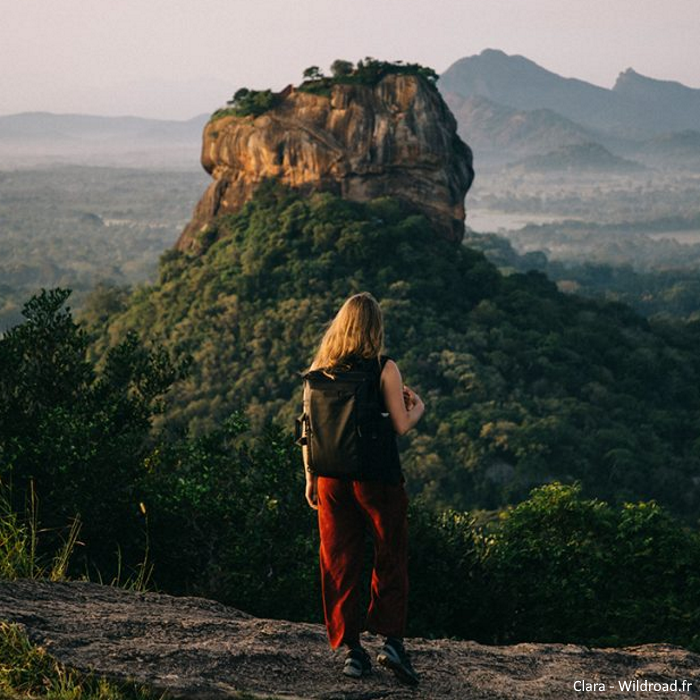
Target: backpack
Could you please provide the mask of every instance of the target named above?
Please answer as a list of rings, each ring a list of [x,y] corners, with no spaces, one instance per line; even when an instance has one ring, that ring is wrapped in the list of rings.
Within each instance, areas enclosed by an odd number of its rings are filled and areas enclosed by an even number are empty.
[[[304,375],[304,397],[303,412],[297,420],[298,443],[307,446],[309,471],[319,476],[361,479],[380,478],[396,467],[400,468],[394,430],[388,413],[384,412],[380,388],[380,376],[387,359],[383,357],[380,362],[370,361],[357,363],[347,370],[335,370],[331,373],[323,370],[313,370]]]

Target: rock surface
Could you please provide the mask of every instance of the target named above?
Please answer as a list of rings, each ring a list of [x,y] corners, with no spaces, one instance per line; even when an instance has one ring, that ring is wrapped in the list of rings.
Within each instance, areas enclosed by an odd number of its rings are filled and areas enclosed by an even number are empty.
[[[409,639],[407,645],[423,681],[416,691],[400,685],[391,673],[379,668],[369,677],[356,682],[341,676],[342,657],[329,651],[323,626],[254,618],[234,609],[203,599],[136,593],[85,582],[57,583],[22,581],[0,583],[0,619],[21,624],[34,644],[42,645],[63,664],[120,679],[131,678],[190,700],[232,698],[242,690],[261,697],[336,700],[427,698],[431,700],[483,700],[595,698],[654,698],[658,700],[700,697],[700,657],[677,647],[658,644],[618,649],[592,649],[575,645],[549,644],[522,644],[498,647],[444,640]],[[620,691],[618,681],[687,682],[694,684],[690,691]],[[606,691],[576,692],[573,682],[585,680],[590,683],[605,683]],[[381,640],[366,635],[364,642],[374,652]]]
[[[464,231],[464,197],[473,179],[472,153],[457,135],[455,119],[437,90],[420,76],[389,74],[373,86],[340,84],[332,87],[330,96],[312,94],[289,88],[283,92],[280,104],[257,117],[224,116],[208,123],[203,132],[202,166],[214,177],[177,244],[178,250],[196,252],[206,245],[200,235],[217,214],[238,211],[265,179],[272,179],[303,191],[330,191],[352,200],[363,201],[382,196],[392,196],[402,200],[428,216],[439,233],[460,242]]]

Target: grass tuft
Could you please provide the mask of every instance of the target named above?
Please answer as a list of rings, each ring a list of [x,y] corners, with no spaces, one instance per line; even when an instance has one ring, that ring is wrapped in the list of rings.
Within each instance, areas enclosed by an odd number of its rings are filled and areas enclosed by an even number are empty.
[[[0,699],[8,700],[167,700],[172,696],[135,683],[117,683],[93,674],[87,674],[63,666],[42,647],[32,645],[20,626],[0,621]],[[237,700],[281,700],[276,696],[268,696],[239,692],[231,697]]]
[[[13,509],[0,481],[0,580],[35,579],[43,579],[55,582],[65,580],[70,559],[77,545],[81,526],[80,520],[76,517],[68,528],[62,543],[52,558],[42,557],[38,555],[38,543],[40,531],[38,519],[38,501],[32,484],[30,491],[29,501],[24,518],[19,517]]]
[[[45,698],[49,700],[166,700],[167,695],[132,683],[115,683],[104,678],[67,668],[57,661],[41,647],[32,645],[19,625],[0,622],[0,696],[12,700],[32,700],[36,698]]]

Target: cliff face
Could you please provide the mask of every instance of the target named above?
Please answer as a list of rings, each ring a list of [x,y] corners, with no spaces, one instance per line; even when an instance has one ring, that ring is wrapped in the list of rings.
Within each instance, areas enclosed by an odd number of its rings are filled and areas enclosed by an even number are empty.
[[[358,85],[334,85],[329,97],[290,89],[279,105],[256,118],[227,116],[212,121],[206,125],[203,136],[202,164],[213,178],[176,246],[180,251],[197,252],[203,245],[199,235],[218,214],[238,211],[263,181],[271,178],[303,191],[331,191],[347,199],[363,201],[382,196],[395,196],[429,217],[438,233],[452,240],[461,241],[464,227],[464,197],[473,180],[472,153],[457,135],[455,119],[437,91],[425,80],[419,76],[393,74],[385,77],[374,87]]]

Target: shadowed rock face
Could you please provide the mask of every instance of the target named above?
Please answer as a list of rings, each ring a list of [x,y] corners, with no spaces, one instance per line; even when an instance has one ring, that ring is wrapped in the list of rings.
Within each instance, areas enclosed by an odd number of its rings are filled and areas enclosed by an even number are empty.
[[[238,211],[265,179],[274,179],[305,192],[329,191],[351,200],[364,201],[383,196],[393,196],[428,216],[438,233],[454,241],[461,241],[464,229],[464,197],[473,180],[472,153],[456,133],[456,121],[437,90],[421,77],[409,75],[388,75],[373,87],[357,85],[334,85],[330,97],[288,89],[280,105],[256,118],[227,116],[208,123],[203,133],[202,165],[214,177],[177,244],[179,251],[198,252],[204,246],[199,235],[217,215]]]

